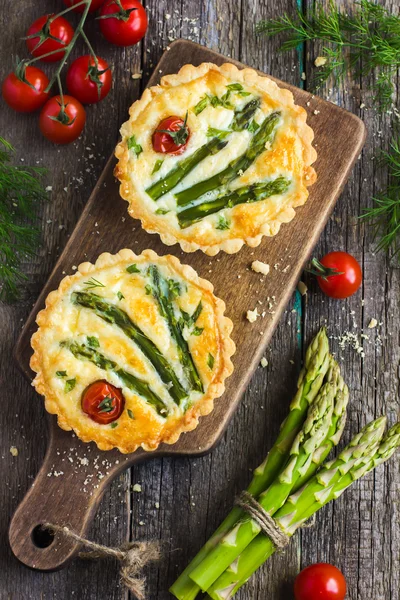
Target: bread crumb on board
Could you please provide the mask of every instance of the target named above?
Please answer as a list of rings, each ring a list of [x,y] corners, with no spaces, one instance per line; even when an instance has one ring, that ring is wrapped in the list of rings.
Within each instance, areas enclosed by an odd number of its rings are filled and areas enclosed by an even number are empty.
[[[261,273],[263,275],[268,275],[270,268],[269,264],[263,262],[258,260],[256,260],[252,262],[251,267],[252,270],[257,273]]]
[[[315,59],[314,63],[316,67],[320,67],[325,65],[327,62],[327,58],[322,56],[319,56]]]
[[[15,446],[11,446],[10,448],[10,452],[13,457],[19,456],[18,455],[19,453],[17,448]]]
[[[268,360],[264,357],[263,356],[260,363],[261,367],[263,367],[264,368],[268,366]]]
[[[137,483],[133,485],[132,489],[135,493],[136,492],[140,493],[142,490],[142,486],[139,484]]]
[[[302,281],[299,281],[297,287],[298,290],[301,295],[303,296],[307,294],[308,288],[306,284]]]
[[[368,325],[368,328],[371,329],[375,328],[378,324],[378,322],[375,318],[371,318],[371,319]]]

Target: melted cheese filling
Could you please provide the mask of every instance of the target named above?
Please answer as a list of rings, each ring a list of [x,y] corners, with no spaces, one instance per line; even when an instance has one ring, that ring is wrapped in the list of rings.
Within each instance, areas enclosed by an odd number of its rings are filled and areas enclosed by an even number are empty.
[[[130,318],[158,348],[166,359],[185,388],[188,389],[188,382],[180,361],[175,341],[152,293],[148,293],[150,282],[147,272],[150,263],[139,259],[137,263],[140,273],[127,273],[128,264],[119,264],[92,272],[90,278],[84,275],[69,288],[62,298],[52,309],[47,326],[43,327],[42,350],[43,370],[47,383],[56,394],[60,411],[66,418],[71,427],[81,429],[83,424],[86,432],[95,439],[104,438],[115,441],[123,431],[139,444],[149,438],[156,439],[167,429],[172,429],[175,421],[183,417],[186,409],[195,404],[203,397],[203,393],[193,390],[188,392],[188,397],[178,406],[168,392],[168,386],[161,379],[157,371],[135,343],[117,325],[106,322],[91,309],[75,304],[71,298],[74,292],[87,292],[95,294],[126,312]],[[160,275],[179,284],[180,294],[173,301],[176,318],[182,317],[182,311],[192,315],[201,301],[202,309],[195,324],[182,330],[206,393],[210,383],[219,369],[220,351],[219,331],[216,324],[213,296],[194,284],[187,282],[168,265],[157,265]],[[160,397],[168,408],[168,415],[164,418],[141,396],[125,386],[114,372],[102,369],[91,362],[74,356],[68,348],[59,345],[66,340],[87,344],[87,336],[95,336],[100,344],[96,350],[125,370],[148,383],[152,391]],[[122,390],[125,400],[125,407],[116,428],[96,423],[81,410],[81,397],[88,385],[99,380],[105,380]],[[66,392],[66,380],[76,379],[76,383],[72,390]],[[88,280],[100,282],[103,287],[90,288]],[[57,376],[58,371],[67,372],[64,377]],[[210,353],[215,361],[210,369]],[[134,414],[134,420],[128,416],[128,409]],[[199,335],[193,334],[194,327],[198,328]]]

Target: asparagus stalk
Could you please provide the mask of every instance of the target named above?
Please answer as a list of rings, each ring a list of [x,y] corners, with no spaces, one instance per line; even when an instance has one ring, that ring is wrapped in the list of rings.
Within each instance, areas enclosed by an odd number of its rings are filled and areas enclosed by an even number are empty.
[[[202,161],[209,156],[216,154],[226,146],[228,142],[224,141],[226,137],[232,133],[231,131],[224,131],[202,146],[191,155],[177,164],[167,175],[150,186],[146,190],[147,194],[155,201],[170,191],[181,181]],[[241,109],[235,112],[231,127],[232,131],[239,131],[247,129],[253,116],[260,104],[260,99],[253,99]]]
[[[177,214],[179,224],[182,229],[190,226],[209,215],[216,213],[227,208],[231,208],[240,204],[259,202],[274,195],[285,193],[291,184],[290,180],[280,175],[278,178],[270,181],[239,188],[227,194],[223,194],[213,200],[207,201],[192,207],[185,209]]]
[[[333,383],[325,384],[309,409],[307,417],[301,430],[294,441],[284,468],[273,483],[258,498],[258,502],[268,514],[273,515],[285,502],[299,478],[310,470],[310,466],[316,471],[317,463],[313,462],[313,457],[323,443],[329,439],[333,417],[334,405],[337,388],[337,379]],[[205,592],[261,531],[261,526],[246,515],[219,543],[193,571],[190,576]]]
[[[239,176],[237,175],[247,170],[260,154],[265,151],[266,144],[270,143],[273,141],[277,125],[280,119],[280,112],[273,112],[266,118],[252,138],[249,146],[245,153],[232,161],[229,164],[225,169],[206,180],[198,183],[176,194],[177,204],[183,206],[198,198],[206,193],[228,184]]]
[[[187,342],[183,336],[179,322],[175,315],[174,308],[172,301],[170,290],[167,283],[161,275],[158,269],[154,264],[149,267],[149,272],[152,282],[152,293],[158,304],[161,313],[168,325],[171,335],[176,343],[179,358],[192,389],[200,392],[204,392],[204,388],[192,356]]]
[[[132,340],[133,340],[156,370],[162,381],[170,386],[168,391],[175,402],[178,404],[189,395],[180,382],[172,367],[157,347],[130,318],[126,312],[114,305],[108,302],[100,296],[93,293],[81,292],[76,292],[72,294],[72,300],[75,304],[89,309],[95,312],[95,314],[107,322],[117,326]]]
[[[364,427],[361,431],[340,454],[337,459],[330,462],[307,483],[300,491],[289,497],[284,506],[273,516],[286,534],[290,536],[310,517],[325,504],[334,499],[347,487],[367,471],[388,459],[400,443],[400,423],[390,430],[382,440],[386,422],[386,418],[380,418]],[[259,534],[239,557],[207,591],[209,597],[215,600],[229,600],[250,577],[275,551],[275,547],[272,541],[263,534]]]
[[[329,345],[326,331],[323,327],[313,339],[306,352],[304,366],[299,376],[297,384],[297,392],[290,406],[290,413],[283,423],[278,437],[275,443],[264,462],[254,471],[253,478],[247,490],[251,494],[256,497],[270,485],[282,468],[288,455],[291,446],[302,425],[308,408],[318,393],[330,366]],[[240,508],[235,507],[171,587],[170,592],[179,600],[194,600],[201,588],[191,580],[189,576],[196,566],[199,565],[220,540],[235,524],[244,513]]]
[[[81,344],[75,341],[67,340],[60,343],[60,346],[68,349],[77,358],[83,360],[87,360],[91,362],[101,369],[115,373],[123,383],[127,387],[144,398],[156,411],[159,415],[164,417],[168,414],[168,409],[166,405],[160,397],[156,393],[152,391],[148,383],[138,378],[134,375],[120,368],[117,363],[107,358],[102,354],[93,348],[83,343]]]

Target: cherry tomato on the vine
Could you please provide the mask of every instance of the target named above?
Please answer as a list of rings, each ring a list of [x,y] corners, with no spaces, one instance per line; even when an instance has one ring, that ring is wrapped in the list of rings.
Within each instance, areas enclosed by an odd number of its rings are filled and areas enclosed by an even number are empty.
[[[168,117],[160,122],[152,137],[153,148],[155,152],[166,153],[176,155],[180,154],[184,152],[188,143],[190,136],[190,132],[187,126],[187,114],[185,119],[175,116]]]
[[[83,104],[92,104],[104,99],[111,89],[112,77],[111,71],[107,62],[103,59],[97,56],[97,67],[93,57],[89,55],[78,57],[70,66],[67,73],[66,80],[68,91]]]
[[[326,563],[319,563],[310,566],[305,569],[297,576],[294,586],[295,600],[344,600],[346,593],[346,581],[341,571],[334,566]]]
[[[83,394],[81,403],[82,409],[94,422],[101,424],[108,424],[117,420],[121,415],[124,409],[125,403],[124,397],[121,390],[104,380],[99,380],[89,385],[86,389]]]
[[[35,21],[28,29],[26,43],[29,51],[34,57],[39,58],[45,62],[53,62],[61,60],[64,57],[65,51],[61,49],[69,44],[74,34],[74,30],[68,21],[63,16],[55,17],[55,15],[44,15]],[[49,53],[57,50],[60,49],[60,51],[48,56],[43,56]]]
[[[94,12],[100,8],[105,1],[106,0],[91,0],[90,8],[89,9],[89,13],[90,13]],[[64,0],[64,4],[69,7],[75,6],[75,5],[80,3],[83,0]],[[73,9],[76,12],[83,13],[85,8],[85,4],[83,4]]]
[[[99,20],[101,32],[110,43],[120,46],[130,46],[139,42],[144,36],[147,30],[148,21],[146,11],[139,0],[120,0],[121,8],[115,0],[107,0],[101,7]]]
[[[345,252],[331,252],[324,256],[319,262],[324,269],[328,269],[327,274],[331,269],[336,270],[339,274],[327,276],[317,274],[317,280],[320,288],[326,295],[333,298],[342,299],[346,298],[354,294],[359,288],[362,282],[362,272],[359,264],[353,256]]]
[[[41,70],[33,66],[28,66],[24,68],[17,67],[16,72],[9,74],[4,81],[2,87],[2,95],[7,104],[13,109],[19,112],[32,112],[40,108],[47,100],[50,93],[45,91],[49,83],[47,75]]]
[[[49,140],[57,144],[67,144],[78,138],[84,127],[86,119],[86,113],[84,108],[80,102],[72,96],[64,95],[64,106],[63,108],[61,96],[58,95],[51,98],[44,106],[40,114],[39,123],[42,134]]]

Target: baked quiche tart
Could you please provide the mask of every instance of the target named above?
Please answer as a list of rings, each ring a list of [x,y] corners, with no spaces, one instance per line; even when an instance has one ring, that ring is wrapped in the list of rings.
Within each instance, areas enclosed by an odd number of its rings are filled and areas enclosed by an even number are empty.
[[[138,255],[125,248],[115,255],[103,253],[94,264],[82,263],[74,275],[65,277],[57,290],[50,293],[46,301],[46,308],[37,315],[38,329],[32,337],[33,354],[30,365],[36,375],[33,384],[38,392],[44,396],[47,412],[58,415],[58,423],[61,428],[74,431],[83,442],[94,441],[101,450],[117,448],[124,453],[132,452],[140,446],[146,450],[154,450],[162,442],[174,444],[182,432],[193,430],[197,426],[199,417],[212,412],[214,399],[223,393],[225,379],[232,373],[233,367],[230,359],[236,347],[230,337],[232,322],[224,315],[225,303],[214,296],[212,283],[198,277],[195,271],[172,256],[160,257],[149,249]]]
[[[317,155],[312,145],[313,131],[306,123],[306,110],[294,104],[292,92],[279,88],[275,82],[251,69],[240,70],[232,64],[217,65],[205,63],[197,67],[186,65],[177,74],[164,76],[159,85],[145,90],[141,99],[131,106],[129,119],[121,128],[122,140],[116,148],[117,165],[114,173],[120,181],[120,194],[129,204],[129,215],[140,220],[145,230],[151,233],[159,233],[163,242],[168,245],[179,243],[184,251],[191,252],[200,249],[211,256],[221,251],[235,253],[245,244],[257,247],[263,235],[272,236],[278,232],[281,224],[290,221],[295,215],[294,208],[306,203],[309,187],[317,178],[312,165]]]

